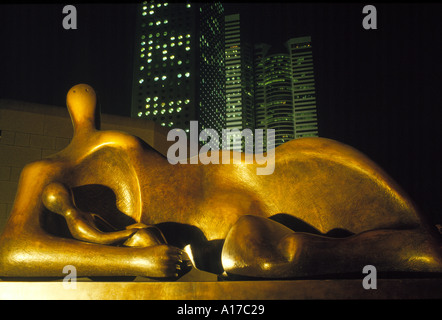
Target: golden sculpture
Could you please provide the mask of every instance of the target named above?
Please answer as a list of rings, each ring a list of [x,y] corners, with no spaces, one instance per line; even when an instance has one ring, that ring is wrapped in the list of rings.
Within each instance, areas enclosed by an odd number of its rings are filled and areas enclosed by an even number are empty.
[[[319,138],[308,138],[291,141],[276,148],[275,171],[270,175],[255,175],[257,164],[187,165],[171,165],[165,157],[136,137],[120,132],[98,130],[95,91],[82,83],[68,91],[67,104],[75,128],[71,143],[62,151],[46,159],[28,164],[22,172],[14,205],[8,222],[0,241],[0,277],[61,277],[64,265],[76,266],[78,276],[138,276],[166,278],[176,278],[189,270],[190,261],[183,248],[190,245],[193,262],[197,268],[218,274],[270,278],[289,278],[360,273],[364,265],[374,265],[379,272],[442,272],[442,253],[440,241],[427,226],[422,216],[404,193],[383,171],[358,151],[335,141]]]

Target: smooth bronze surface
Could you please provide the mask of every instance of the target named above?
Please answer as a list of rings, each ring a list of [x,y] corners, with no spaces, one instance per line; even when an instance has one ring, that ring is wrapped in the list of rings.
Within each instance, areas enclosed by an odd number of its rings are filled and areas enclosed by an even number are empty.
[[[274,278],[305,277],[359,273],[365,265],[374,265],[379,272],[413,272],[442,273],[441,245],[438,238],[429,232],[421,215],[406,195],[378,166],[353,148],[328,139],[312,138],[294,140],[275,148],[275,172],[270,175],[256,175],[257,164],[170,164],[164,156],[138,138],[122,132],[99,130],[94,89],[81,83],[68,91],[67,104],[75,128],[71,143],[62,151],[46,159],[28,164],[22,172],[13,209],[0,242],[0,277],[61,277],[64,265],[75,266],[78,276],[141,276],[157,278],[175,278],[187,273],[189,262],[183,248],[189,243],[196,268],[226,276],[240,276]]]

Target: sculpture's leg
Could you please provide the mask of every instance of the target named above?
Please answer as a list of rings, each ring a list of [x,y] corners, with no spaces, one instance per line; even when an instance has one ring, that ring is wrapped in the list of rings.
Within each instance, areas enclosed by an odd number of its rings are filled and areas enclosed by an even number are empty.
[[[361,273],[364,265],[374,265],[378,271],[425,272],[442,272],[442,258],[440,248],[434,239],[419,230],[379,230],[369,231],[346,238],[333,238],[305,233],[297,233],[276,222],[269,219],[248,215],[240,218],[227,235],[222,252],[222,262],[224,270],[229,274],[254,277],[279,278],[302,277],[349,273]]]

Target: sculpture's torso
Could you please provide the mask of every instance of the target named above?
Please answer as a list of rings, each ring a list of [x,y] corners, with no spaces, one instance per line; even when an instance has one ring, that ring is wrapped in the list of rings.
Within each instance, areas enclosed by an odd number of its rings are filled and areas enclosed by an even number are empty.
[[[73,170],[65,178],[72,181],[71,186],[90,184],[103,184],[115,192],[119,209],[136,220],[148,224],[171,222],[186,224],[198,227],[210,239],[222,239],[241,215],[250,214],[267,217],[281,213],[292,215],[324,233],[336,228],[342,228],[355,233],[378,228],[395,228],[419,224],[416,211],[387,176],[371,162],[355,150],[326,139],[304,139],[287,143],[276,149],[275,172],[270,175],[256,175],[256,164],[227,165],[223,164],[184,164],[170,165],[166,158],[151,149],[145,147],[135,138],[125,134],[104,131],[95,133],[96,137],[90,140],[89,152],[80,152]],[[124,148],[106,142],[121,139],[125,141]]]

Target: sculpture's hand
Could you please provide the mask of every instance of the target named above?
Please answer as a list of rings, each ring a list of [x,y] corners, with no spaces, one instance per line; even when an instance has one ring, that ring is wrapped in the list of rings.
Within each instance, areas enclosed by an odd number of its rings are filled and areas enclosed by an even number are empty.
[[[127,227],[126,230],[137,230],[137,232],[124,242],[124,246],[141,248],[142,253],[142,257],[134,258],[136,264],[145,269],[144,271],[147,276],[155,278],[155,277],[162,278],[175,278],[188,272],[191,268],[192,264],[186,252],[176,247],[168,245],[164,236],[158,228],[152,225],[146,225],[142,223],[137,223]]]
[[[167,241],[162,233],[157,227],[153,226],[148,226],[141,223],[136,223],[138,224],[128,226],[126,229],[129,230],[136,230],[136,232],[128,239],[124,242],[124,246],[137,247],[145,247],[159,245],[163,244],[167,244]]]

